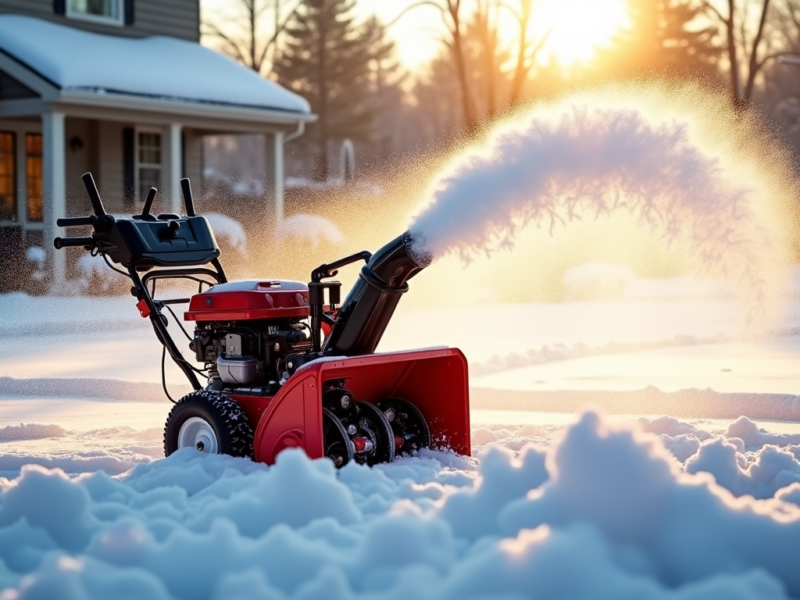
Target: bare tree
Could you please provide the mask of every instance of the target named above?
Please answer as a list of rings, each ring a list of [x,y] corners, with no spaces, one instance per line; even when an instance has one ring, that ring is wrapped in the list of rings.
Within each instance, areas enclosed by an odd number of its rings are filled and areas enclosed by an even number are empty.
[[[425,6],[434,7],[439,11],[447,31],[447,36],[443,41],[450,50],[454,60],[460,91],[462,107],[466,129],[470,132],[476,130],[478,124],[467,73],[466,61],[464,54],[464,27],[462,19],[462,9],[464,2],[460,0],[424,0],[415,3],[400,12],[387,26],[391,26],[412,10]]]
[[[517,56],[509,103],[512,107],[517,105],[521,98],[524,84],[528,77],[538,55],[552,33],[548,32],[537,42],[529,39],[529,28],[533,13],[533,0],[519,0],[519,8],[507,4],[503,4],[513,15],[519,26],[519,36],[517,42]]]
[[[296,13],[303,0],[298,1],[287,15],[283,15],[281,0],[235,0],[233,4],[238,12],[234,15],[227,15],[222,19],[204,19],[202,26],[204,35],[218,39],[222,44],[221,50],[236,60],[258,73],[262,73],[266,65],[272,62],[278,39],[292,16]],[[265,17],[272,8],[272,23],[267,24]]]
[[[726,10],[721,9],[713,0],[700,0],[710,16],[718,20],[725,27],[726,43],[726,52],[729,64],[729,81],[731,97],[735,106],[739,108],[747,107],[751,103],[757,77],[768,62],[785,54],[783,51],[770,51],[765,35],[770,19],[770,13],[775,3],[771,0],[758,0],[754,8],[752,3],[747,0],[725,0]],[[754,20],[749,17],[754,14],[758,17]]]

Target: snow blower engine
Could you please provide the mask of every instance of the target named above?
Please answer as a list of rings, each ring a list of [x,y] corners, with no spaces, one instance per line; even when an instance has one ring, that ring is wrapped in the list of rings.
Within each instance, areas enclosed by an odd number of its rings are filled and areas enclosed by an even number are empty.
[[[429,447],[448,448],[460,454],[470,455],[469,399],[466,358],[458,349],[443,348],[375,354],[376,348],[410,279],[429,264],[430,258],[413,252],[410,233],[403,234],[373,254],[364,251],[313,269],[310,283],[265,279],[229,283],[219,259],[220,252],[207,219],[195,214],[189,179],[180,180],[187,215],[150,213],[157,191],[151,187],[141,214],[119,218],[106,213],[91,173],[82,176],[95,214],[57,220],[60,227],[93,226],[92,236],[54,239],[55,248],[78,247],[102,256],[111,268],[130,278],[141,316],[149,319],[162,348],[162,379],[167,396],[163,358],[167,352],[195,390],[174,403],[165,425],[164,444],[166,456],[185,446],[204,452],[248,456],[271,465],[284,448],[301,447],[310,458],[329,457],[338,468],[351,461],[371,465]],[[156,298],[158,280],[189,280],[199,288],[191,298]],[[349,294],[340,306],[340,283],[332,280],[339,268],[361,261],[366,262]],[[170,334],[168,313],[186,335],[194,361],[183,355]],[[187,332],[178,320],[171,306],[189,305],[182,318],[195,324],[194,333]]]

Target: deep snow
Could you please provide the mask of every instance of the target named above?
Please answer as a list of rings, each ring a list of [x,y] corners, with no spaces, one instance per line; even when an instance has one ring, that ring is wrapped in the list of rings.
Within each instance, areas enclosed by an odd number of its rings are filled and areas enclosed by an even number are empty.
[[[781,598],[800,595],[800,509],[796,504],[800,466],[795,438],[716,439],[688,424],[666,419],[642,424],[662,437],[587,412],[546,447],[529,442],[548,438],[544,431],[529,425],[484,448],[479,460],[428,450],[417,457],[370,469],[351,464],[337,474],[327,461],[310,462],[300,452],[285,452],[273,468],[227,457],[201,457],[192,449],[136,468],[115,479],[101,472],[69,479],[62,471],[29,466],[14,480],[0,480],[0,587],[8,587],[3,598],[514,598]],[[708,436],[697,452],[721,483],[735,488],[731,494],[707,473],[689,474],[698,460],[688,459],[686,471],[664,448]],[[769,500],[739,497],[744,486]],[[768,491],[787,483],[776,498]]]

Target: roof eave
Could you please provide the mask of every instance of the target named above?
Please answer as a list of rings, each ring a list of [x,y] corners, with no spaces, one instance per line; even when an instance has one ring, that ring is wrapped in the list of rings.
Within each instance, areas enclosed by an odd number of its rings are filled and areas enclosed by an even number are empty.
[[[117,93],[102,93],[74,90],[59,90],[57,97],[53,99],[57,103],[101,108],[148,112],[196,118],[208,118],[267,124],[291,124],[316,122],[317,118],[316,114],[273,109],[188,101],[183,100],[143,97]]]

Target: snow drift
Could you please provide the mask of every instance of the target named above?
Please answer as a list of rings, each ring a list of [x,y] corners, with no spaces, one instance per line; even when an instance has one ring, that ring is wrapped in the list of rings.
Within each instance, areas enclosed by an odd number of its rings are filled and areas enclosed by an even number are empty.
[[[800,554],[800,507],[787,502],[798,490],[792,485],[766,501],[735,497],[706,474],[686,474],[653,434],[611,423],[589,411],[548,449],[526,444],[518,452],[490,446],[479,461],[434,451],[371,470],[352,463],[337,473],[328,461],[309,461],[301,452],[283,452],[274,468],[224,456],[201,457],[191,449],[136,468],[117,480],[101,472],[71,479],[59,471],[28,465],[16,479],[0,481],[0,589],[7,588],[1,598],[343,598],[469,598],[578,597],[651,598],[783,598],[800,594],[796,557]],[[667,434],[690,435],[692,426],[669,420],[644,424]]]

